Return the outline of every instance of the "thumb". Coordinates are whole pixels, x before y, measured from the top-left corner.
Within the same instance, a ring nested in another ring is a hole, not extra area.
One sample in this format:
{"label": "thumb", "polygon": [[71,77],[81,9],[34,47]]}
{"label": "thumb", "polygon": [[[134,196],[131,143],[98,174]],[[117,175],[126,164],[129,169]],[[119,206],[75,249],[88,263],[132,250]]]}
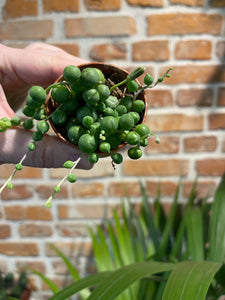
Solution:
{"label": "thumb", "polygon": [[[30,151],[27,156],[23,162],[23,165],[28,166],[43,168],[58,168],[63,167],[64,162],[68,160],[76,161],[83,153],[77,148],[69,145],[59,139],[58,137],[45,135],[41,141],[37,142],[35,151]],[[0,159],[1,163],[18,163],[22,159],[24,155],[28,150],[28,145],[32,140],[32,131],[25,130],[20,128],[14,129],[9,129],[5,132],[0,134]],[[88,160],[86,155],[84,155],[77,166],[77,168],[84,169],[89,169],[93,166]]]}

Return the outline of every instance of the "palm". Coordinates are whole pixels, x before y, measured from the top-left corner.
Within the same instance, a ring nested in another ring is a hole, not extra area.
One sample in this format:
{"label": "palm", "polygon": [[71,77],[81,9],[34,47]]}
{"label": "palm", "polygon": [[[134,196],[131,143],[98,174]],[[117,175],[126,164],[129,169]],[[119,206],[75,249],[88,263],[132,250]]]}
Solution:
{"label": "palm", "polygon": [[16,49],[8,48],[3,46],[3,53],[6,52],[6,55],[3,55],[2,69],[4,72],[0,73],[0,81],[2,85],[9,103],[11,107],[15,110],[19,108],[25,99],[28,89],[33,85],[40,85],[45,87],[54,82],[63,71],[66,65],[71,64],[80,64],[87,61],[73,56],[58,48],[49,45],[35,44],[23,49]]}

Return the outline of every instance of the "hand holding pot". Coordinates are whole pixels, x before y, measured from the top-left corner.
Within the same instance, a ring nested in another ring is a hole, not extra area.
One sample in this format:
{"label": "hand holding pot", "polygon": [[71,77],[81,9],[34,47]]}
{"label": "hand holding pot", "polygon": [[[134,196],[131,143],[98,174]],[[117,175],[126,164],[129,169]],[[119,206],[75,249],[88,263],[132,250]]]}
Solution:
{"label": "hand holding pot", "polygon": [[[16,49],[0,45],[0,118],[7,117],[10,119],[15,115],[15,111],[20,108],[24,102],[28,91],[31,86],[36,85],[47,86],[55,80],[62,72],[66,65],[71,64],[78,65],[86,62],[85,60],[75,57],[60,49],[50,45],[39,43],[34,43],[23,49]],[[55,137],[46,135],[38,146],[38,151],[30,152],[23,165],[39,167],[62,167],[63,163],[66,159],[75,159],[81,155],[80,151],[64,143]],[[0,133],[0,163],[14,163],[18,162],[27,150],[27,146],[32,139],[32,132],[19,128],[9,130]],[[90,162],[84,159],[80,162],[78,167],[86,169],[91,168]]]}

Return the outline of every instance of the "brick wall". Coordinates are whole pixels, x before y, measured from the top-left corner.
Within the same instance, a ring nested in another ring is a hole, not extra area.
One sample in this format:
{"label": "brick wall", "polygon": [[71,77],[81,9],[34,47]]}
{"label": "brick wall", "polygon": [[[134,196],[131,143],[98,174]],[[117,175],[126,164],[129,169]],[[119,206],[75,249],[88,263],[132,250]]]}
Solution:
{"label": "brick wall", "polygon": [[[208,193],[212,196],[221,176],[225,170],[225,51],[224,28],[225,0],[85,0],[2,0],[0,4],[0,43],[15,47],[23,47],[32,42],[41,41],[56,45],[75,55],[94,61],[101,61],[118,65],[130,70],[139,65],[145,65],[148,71],[156,77],[161,75],[168,67],[172,66],[171,77],[155,89],[147,92],[149,104],[149,113],[146,121],[152,130],[160,136],[161,142],[158,146],[152,140],[145,151],[143,159],[139,161],[126,160],[114,172],[109,160],[103,159],[90,171],[76,171],[79,179],[75,185],[64,184],[61,192],[57,195],[51,210],[43,209],[42,205],[51,192],[53,186],[65,174],[63,169],[42,170],[26,167],[15,179],[15,188],[11,191],[5,191],[2,196],[2,215],[0,219],[0,265],[3,270],[20,271],[26,263],[40,270],[63,285],[65,269],[59,260],[49,248],[49,243],[54,243],[66,254],[71,255],[79,268],[84,271],[83,258],[90,255],[91,246],[86,227],[100,221],[106,215],[110,216],[110,209],[117,205],[126,192],[134,199],[140,199],[139,179],[145,184],[151,200],[157,194],[157,183],[161,183],[163,201],[170,202],[175,192],[180,175],[184,175],[181,193],[182,202],[187,197],[196,174],[199,174],[198,193],[201,198]],[[37,290],[34,294],[34,299],[45,299],[40,293],[47,293],[46,288],[35,277],[31,282]],[[0,183],[4,182],[14,166],[0,166]],[[88,262],[86,271],[93,271],[93,265]]]}

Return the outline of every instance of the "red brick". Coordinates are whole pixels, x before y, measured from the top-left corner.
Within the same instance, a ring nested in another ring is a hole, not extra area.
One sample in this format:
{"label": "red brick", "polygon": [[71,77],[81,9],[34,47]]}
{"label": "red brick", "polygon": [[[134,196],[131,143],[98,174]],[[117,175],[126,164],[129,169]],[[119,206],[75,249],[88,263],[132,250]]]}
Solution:
{"label": "red brick", "polygon": [[189,40],[187,41],[178,41],[175,46],[175,58],[178,59],[183,59],[202,60],[206,60],[211,58],[212,45],[210,40]]}
{"label": "red brick", "polygon": [[[221,65],[198,65],[194,65],[172,66],[172,71],[170,72],[171,76],[169,79],[165,78],[164,82],[167,84],[194,83],[208,83],[221,82],[225,82],[225,65],[219,64]],[[168,68],[163,68],[160,73],[160,74],[164,74]]]}
{"label": "red brick", "polygon": [[180,4],[184,5],[197,6],[203,6],[205,2],[204,1],[206,0],[171,0],[171,4]]}
{"label": "red brick", "polygon": [[4,239],[10,237],[11,233],[11,227],[8,225],[4,224],[0,224],[0,239]]}
{"label": "red brick", "polygon": [[111,11],[118,10],[121,8],[121,0],[113,0],[115,1],[109,0],[100,1],[92,0],[86,0],[84,1],[86,8],[89,10],[104,11],[113,10]]}
{"label": "red brick", "polygon": [[225,88],[219,88],[218,93],[218,106],[225,106]]}
{"label": "red brick", "polygon": [[21,237],[40,237],[51,236],[53,233],[52,228],[50,225],[34,224],[30,223],[28,224],[24,224],[19,226],[19,233]]}
{"label": "red brick", "polygon": [[197,173],[201,176],[222,176],[225,170],[225,159],[221,158],[215,159],[217,158],[212,158],[214,159],[207,159],[197,160],[196,163],[196,169]]}
{"label": "red brick", "polygon": [[6,218],[9,220],[21,220],[26,218],[26,208],[21,206],[5,206],[5,210]]}
{"label": "red brick", "polygon": [[28,261],[25,260],[21,261],[17,261],[16,264],[16,268],[19,273],[24,271],[27,272],[29,271],[28,268],[31,268],[43,274],[45,274],[46,270],[45,264],[41,261]]}
{"label": "red brick", "polygon": [[213,113],[209,115],[209,129],[214,130],[221,129],[225,129],[225,113]]}
{"label": "red brick", "polygon": [[53,245],[61,251],[65,256],[70,257],[76,257],[81,255],[84,256],[90,256],[92,247],[92,245],[90,242],[86,241],[82,242],[79,241],[75,242],[56,242],[46,243],[46,255],[49,256],[57,256],[56,252],[49,246]]}
{"label": "red brick", "polygon": [[224,60],[225,58],[225,41],[218,41],[216,44],[215,51],[216,49],[216,54],[219,59]]}
{"label": "red brick", "polygon": [[14,189],[8,190],[10,189],[5,188],[1,194],[2,201],[3,200],[18,200],[31,198],[33,195],[33,187],[25,185],[20,184],[16,185],[16,183],[13,188]]}
{"label": "red brick", "polygon": [[0,253],[9,256],[37,256],[39,253],[38,247],[36,243],[29,242],[25,242],[19,241],[21,242],[1,242],[0,245]]}
{"label": "red brick", "polygon": [[[19,172],[16,173],[15,178],[41,178],[42,176],[42,169],[31,167],[29,167],[23,166],[23,169]],[[0,165],[0,178],[7,178],[11,175],[15,168],[15,165],[10,164],[6,164],[4,165]]]}
{"label": "red brick", "polygon": [[132,48],[132,57],[133,61],[164,61],[169,59],[170,53],[169,48],[169,44],[167,40],[162,40],[158,41],[141,41],[133,43]]}
{"label": "red brick", "polygon": [[210,5],[213,7],[219,7],[224,8],[225,6],[225,0],[210,0]]}
{"label": "red brick", "polygon": [[138,182],[110,182],[108,188],[108,195],[111,197],[137,197],[141,195],[140,183]]}
{"label": "red brick", "polygon": [[94,197],[100,197],[104,196],[104,185],[101,183],[92,181],[88,183],[82,183],[78,182],[74,185],[72,187],[72,193],[73,197]]}
{"label": "red brick", "polygon": [[203,33],[217,35],[221,33],[222,27],[222,16],[218,14],[193,13],[182,13],[178,13],[162,14],[154,14],[147,16],[147,35],[151,36],[154,35],[161,35],[182,34],[201,34]]}
{"label": "red brick", "polygon": [[[35,190],[36,190],[37,193],[39,198],[44,199],[48,199],[48,198],[52,193],[54,189],[55,185],[48,183],[50,184],[43,184],[36,186]],[[56,193],[54,197],[54,199],[57,199],[68,198],[68,191],[67,186],[63,185],[60,188],[60,192]]]}
{"label": "red brick", "polygon": [[60,236],[69,237],[74,237],[89,236],[88,228],[87,227],[87,223],[84,224],[80,223],[71,223],[66,222],[66,223],[59,222],[56,226],[57,231]]}
{"label": "red brick", "polygon": [[164,4],[163,0],[127,0],[128,4],[132,5],[141,6],[148,7],[146,6],[157,7],[162,7]]}
{"label": "red brick", "polygon": [[2,40],[39,40],[46,39],[52,36],[53,32],[53,26],[54,24],[52,20],[25,20],[21,21],[16,21],[0,22],[0,35]]}
{"label": "red brick", "polygon": [[184,139],[184,151],[187,152],[191,153],[200,152],[211,152],[216,150],[217,146],[217,138],[214,136],[201,136],[195,137],[197,136],[191,136],[193,137],[188,137]]}
{"label": "red brick", "polygon": [[66,12],[64,11],[73,12],[78,12],[79,10],[79,0],[62,0],[64,1],[58,0],[50,0],[52,1],[47,0],[43,0],[43,5],[44,11],[45,13],[54,11],[59,12]]}
{"label": "red brick", "polygon": [[21,220],[25,219],[34,220],[38,220],[47,221],[52,219],[51,209],[43,208],[40,206],[30,206],[32,207],[27,206],[23,207],[24,206],[6,206],[5,209],[5,213],[8,220]]}
{"label": "red brick", "polygon": [[31,1],[23,0],[7,0],[3,8],[2,14],[4,18],[4,19],[11,18],[15,18],[27,16],[37,16],[38,12],[38,1],[36,0],[29,0]]}
{"label": "red brick", "polygon": [[148,107],[152,108],[156,108],[169,106],[173,106],[173,97],[172,92],[171,90],[163,89],[154,90],[152,89],[146,89],[145,93],[146,93]]}
{"label": "red brick", "polygon": [[[216,183],[213,181],[199,181],[198,179],[196,189],[196,196],[198,199],[202,199],[206,197],[210,197],[214,195],[216,188]],[[193,181],[185,181],[183,184],[183,194],[185,197],[189,197],[194,183]]]}
{"label": "red brick", "polygon": [[[107,159],[102,159],[104,160],[99,160],[99,162],[93,166],[93,168],[87,171],[87,170],[76,169],[76,174],[78,178],[100,178],[114,175],[114,171],[111,164],[109,162],[111,161]],[[50,170],[50,174],[51,178],[58,179],[60,179],[68,173],[68,170],[59,168],[60,169],[52,169]]]}
{"label": "red brick", "polygon": [[181,106],[211,106],[213,101],[213,90],[208,88],[209,89],[194,88],[190,88],[188,89],[179,89],[177,93],[177,98],[176,100],[178,105]]}
{"label": "red brick", "polygon": [[177,114],[173,113],[171,114],[153,114],[147,117],[146,121],[146,125],[150,127],[152,132],[161,132],[180,131],[199,131],[203,130],[203,116],[199,115],[186,115],[177,113]]}
{"label": "red brick", "polygon": [[90,17],[86,18],[66,19],[65,22],[65,29],[67,37],[98,36],[128,36],[136,34],[136,24],[133,18],[128,16],[111,16],[109,17]]}
{"label": "red brick", "polygon": [[91,48],[90,52],[90,56],[93,60],[98,61],[102,61],[117,60],[126,59],[126,49],[125,44],[121,43],[115,44],[104,43],[106,44],[101,44],[95,45]]}
{"label": "red brick", "polygon": [[146,183],[146,189],[149,196],[153,197],[157,196],[158,193],[158,189],[160,189],[160,195],[163,196],[174,196],[178,185],[177,183],[170,181],[162,181],[158,182],[154,181],[149,181],[149,179]]}
{"label": "red brick", "polygon": [[179,152],[179,137],[177,136],[159,136],[160,138],[160,144],[156,144],[155,141],[154,137],[153,136],[150,140],[149,138],[149,145],[145,148],[145,152],[151,155],[153,153],[170,153],[170,154]]}
{"label": "red brick", "polygon": [[26,208],[27,218],[27,219],[32,220],[40,220],[45,221],[52,220],[52,213],[51,209],[46,208],[39,206],[29,206]]}
{"label": "red brick", "polygon": [[169,176],[178,175],[178,176],[187,174],[189,169],[189,164],[188,160],[170,159],[165,159],[145,160],[143,159],[138,161],[128,160],[124,161],[123,164],[122,168],[123,170],[123,174],[129,176]]}
{"label": "red brick", "polygon": [[[87,204],[83,204],[65,205],[59,205],[58,210],[58,214],[60,219],[75,219],[73,218],[80,219],[100,219],[104,216],[106,211],[105,210],[106,208],[104,204],[94,204],[90,205],[88,202]],[[108,205],[107,209],[108,217],[112,216],[111,211],[113,207],[114,206]]]}
{"label": "red brick", "polygon": [[79,49],[79,45],[75,43],[55,43],[51,44],[62,49],[70,54],[75,56],[79,56],[80,52]]}

